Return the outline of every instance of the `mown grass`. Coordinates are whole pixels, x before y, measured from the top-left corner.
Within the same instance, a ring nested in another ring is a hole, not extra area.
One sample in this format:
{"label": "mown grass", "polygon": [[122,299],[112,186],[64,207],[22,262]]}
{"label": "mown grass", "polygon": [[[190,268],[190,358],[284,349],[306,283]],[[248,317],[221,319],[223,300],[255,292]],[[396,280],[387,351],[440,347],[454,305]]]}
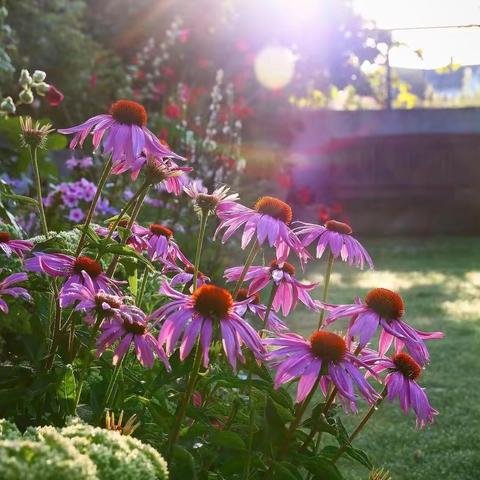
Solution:
{"label": "mown grass", "polygon": [[[350,303],[356,295],[363,296],[370,288],[385,287],[399,291],[405,300],[407,321],[418,328],[426,330],[442,330],[446,335],[445,340],[428,342],[432,361],[419,380],[426,389],[433,406],[440,411],[435,423],[422,431],[416,430],[414,416],[404,417],[397,404],[384,403],[374,415],[374,419],[359,436],[354,445],[369,452],[374,464],[389,469],[394,480],[478,480],[480,476],[480,238],[438,238],[434,239],[401,239],[363,240],[375,261],[376,271],[361,271],[335,263],[329,300],[334,303]],[[292,329],[307,335],[314,329],[317,318],[299,309],[290,322]],[[368,471],[342,459],[342,467],[346,470],[348,479],[367,479]],[[325,261],[310,267],[306,276],[309,280],[322,281]],[[355,426],[360,417],[350,416],[347,423],[350,427]]]}

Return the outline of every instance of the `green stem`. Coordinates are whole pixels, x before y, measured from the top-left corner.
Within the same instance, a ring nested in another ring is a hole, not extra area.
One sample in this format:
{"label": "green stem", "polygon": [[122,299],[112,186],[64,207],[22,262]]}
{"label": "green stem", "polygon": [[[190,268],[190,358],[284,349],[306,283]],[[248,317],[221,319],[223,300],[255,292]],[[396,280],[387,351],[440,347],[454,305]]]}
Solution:
{"label": "green stem", "polygon": [[91,331],[86,348],[86,357],[81,371],[79,377],[78,385],[75,400],[74,409],[75,411],[80,399],[83,385],[86,375],[91,363],[92,357],[90,354],[93,344],[96,335],[100,327],[103,320],[103,315],[99,314],[95,323]]}
{"label": "green stem", "polygon": [[[330,279],[333,267],[334,259],[333,253],[330,250],[329,256],[327,261],[327,265],[324,278],[324,285],[322,297],[322,302],[325,303],[328,297],[328,293],[329,289]],[[323,322],[325,314],[325,309],[322,307],[319,318],[318,329],[321,329]]]}
{"label": "green stem", "polygon": [[269,316],[271,312],[275,296],[278,289],[278,285],[275,283],[273,283],[270,293],[270,294],[264,318],[264,330],[261,335],[263,339],[266,330]]}
{"label": "green stem", "polygon": [[387,394],[387,386],[385,386],[380,395],[380,398],[370,408],[364,417],[349,437],[347,442],[344,443],[337,452],[332,461],[334,463],[338,460],[350,445],[351,443],[361,431],[375,411],[377,411],[379,406],[385,398]]}
{"label": "green stem", "polygon": [[136,305],[140,308],[142,307],[141,306],[145,291],[148,277],[148,267],[145,267],[141,285],[136,300]]}
{"label": "green stem", "polygon": [[105,164],[96,190],[95,195],[90,206],[82,231],[80,239],[76,251],[75,256],[77,257],[81,252],[84,246],[87,235],[87,230],[90,225],[94,215],[99,199],[107,180],[111,170],[112,166],[112,159],[111,156]]}
{"label": "green stem", "polygon": [[240,276],[236,283],[235,287],[232,294],[232,295],[235,300],[244,281],[244,279],[248,271],[260,249],[259,243],[257,238],[253,243],[252,247],[245,261],[244,267]]}
{"label": "green stem", "polygon": [[119,375],[122,367],[123,362],[128,352],[127,352],[117,364],[111,377],[104,398],[103,405],[99,412],[99,416],[97,418],[95,423],[100,423],[101,420],[105,411],[105,409],[109,407],[113,391]]}
{"label": "green stem", "polygon": [[201,364],[202,352],[199,339],[198,340],[193,364],[184,394],[181,401],[178,406],[173,426],[169,436],[167,453],[168,452],[167,460],[170,461],[174,447],[178,440],[182,423],[184,418],[197,381]]}
{"label": "green stem", "polygon": [[40,176],[38,164],[37,153],[37,147],[32,150],[32,146],[29,149],[31,161],[33,169],[34,176],[36,188],[37,198],[38,207],[40,215],[40,220],[42,231],[46,238],[48,238],[49,231],[48,229],[46,217],[43,204],[43,200],[42,193]]}
{"label": "green stem", "polygon": [[[136,220],[145,198],[151,185],[144,184],[143,188],[140,189],[141,193],[139,194],[132,212],[132,214],[126,227],[127,231],[124,237],[121,242],[121,245],[125,245],[131,233],[132,226]],[[118,263],[119,255],[115,255],[112,260],[110,264],[106,273],[108,277],[113,277],[116,267]]]}
{"label": "green stem", "polygon": [[194,268],[193,285],[193,292],[197,289],[199,271],[201,255],[205,234],[207,222],[209,214],[209,211],[205,210],[201,210],[200,219],[200,230],[199,235],[197,239],[196,253],[195,258]]}
{"label": "green stem", "polygon": [[126,204],[120,213],[110,227],[107,235],[105,240],[109,240],[112,236],[115,230],[134,203],[138,200],[143,191],[147,186],[146,184],[143,184],[138,190],[130,199]]}
{"label": "green stem", "polygon": [[249,403],[249,426],[248,447],[248,451],[247,455],[245,471],[244,476],[244,480],[248,480],[250,475],[251,463],[251,454],[253,446],[254,432],[254,425],[255,411],[253,407],[252,392],[252,374],[253,373],[249,372],[248,379]]}

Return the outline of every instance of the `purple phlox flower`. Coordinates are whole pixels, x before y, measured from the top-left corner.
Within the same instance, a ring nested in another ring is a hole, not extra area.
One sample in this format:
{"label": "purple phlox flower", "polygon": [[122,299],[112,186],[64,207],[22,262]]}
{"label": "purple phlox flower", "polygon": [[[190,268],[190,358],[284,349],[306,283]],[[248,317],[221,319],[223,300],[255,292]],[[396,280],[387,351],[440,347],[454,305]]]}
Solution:
{"label": "purple phlox flower", "polygon": [[84,277],[82,272],[88,274],[95,288],[110,293],[119,294],[118,282],[106,276],[100,263],[93,259],[87,256],[80,256],[76,258],[69,255],[63,254],[34,253],[32,258],[25,260],[25,269],[37,273],[44,273],[50,276],[58,277],[56,276],[67,277],[63,289],[69,289],[72,284],[84,284]]}
{"label": "purple phlox flower", "polygon": [[73,156],[67,160],[66,163],[67,168],[71,169],[72,170],[76,168],[85,169],[89,168],[93,165],[93,161],[92,157],[87,156],[87,157],[78,158],[78,159]]}
{"label": "purple phlox flower", "polygon": [[168,260],[175,263],[177,259],[184,263],[188,263],[188,259],[186,258],[173,238],[173,231],[168,227],[158,224],[151,224],[148,229],[142,237],[147,243],[147,253],[152,261],[161,260],[159,261]]}
{"label": "purple phlox flower", "polygon": [[5,231],[0,231],[0,248],[9,258],[14,252],[18,257],[23,258],[24,254],[29,251],[33,248],[33,243],[29,241],[12,239],[9,232]]}
{"label": "purple phlox flower", "polygon": [[29,278],[25,272],[21,272],[19,273],[14,273],[8,276],[1,281],[0,280],[0,309],[3,313],[7,314],[9,310],[7,304],[1,297],[7,295],[16,298],[20,297],[27,301],[31,301],[32,298],[26,289],[22,287],[17,287],[13,285],[27,280]]}
{"label": "purple phlox flower", "polygon": [[250,296],[247,289],[241,288],[236,297],[236,301],[239,302],[235,310],[241,317],[244,317],[247,312],[250,312],[261,319],[264,323],[264,329],[269,331],[278,332],[288,330],[287,326],[282,319],[281,319],[272,311],[270,311],[266,322],[265,324],[265,319],[267,308],[266,306],[260,303],[260,296],[257,292],[251,295]]}
{"label": "purple phlox flower", "polygon": [[[166,258],[161,260],[164,265],[162,272],[163,274],[174,273],[176,274],[170,279],[169,284],[172,288],[178,285],[188,285],[192,286],[193,279],[194,275],[194,266],[189,260],[185,258],[184,264],[186,265],[182,268]],[[210,283],[210,278],[203,273],[204,272],[198,271],[197,286],[199,287],[206,283]]]}
{"label": "purple phlox flower", "polygon": [[366,399],[368,403],[372,404],[380,397],[375,389],[369,384],[360,370],[360,366],[373,373],[372,368],[348,350],[345,339],[333,333],[323,330],[314,332],[308,340],[299,335],[292,333],[281,334],[277,337],[263,340],[265,344],[272,347],[278,347],[270,352],[268,358],[276,369],[274,386],[276,388],[297,378],[299,379],[296,398],[297,403],[304,401],[317,383],[321,381],[333,383],[342,397],[348,401],[348,405],[355,411],[358,397],[355,393],[355,386],[362,397]]}
{"label": "purple phlox flower", "polygon": [[75,134],[70,143],[70,148],[74,148],[78,145],[82,146],[91,131],[93,135],[93,145],[96,150],[102,144],[104,153],[112,155],[113,165],[125,159],[133,164],[143,151],[162,157],[183,158],[171,151],[168,147],[161,143],[155,135],[146,127],[147,119],[147,114],[143,106],[135,102],[127,100],[120,100],[111,105],[111,114],[103,114],[92,117],[80,125],[65,129],[58,129],[61,134]]}
{"label": "purple phlox flower", "polygon": [[161,292],[170,297],[171,301],[156,310],[151,316],[154,320],[162,322],[158,339],[160,345],[165,345],[167,355],[171,354],[181,336],[180,351],[180,357],[182,361],[189,355],[199,337],[203,364],[206,369],[209,363],[209,349],[214,339],[214,332],[218,332],[227,358],[235,372],[237,367],[237,361],[246,362],[241,346],[245,345],[258,360],[263,359],[265,351],[258,333],[242,318],[235,312],[236,304],[227,290],[210,284],[205,284],[195,290],[190,296],[176,291],[165,281],[161,288]]}
{"label": "purple phlox flower", "polygon": [[258,199],[253,210],[235,202],[216,212],[221,221],[215,233],[214,239],[223,230],[222,243],[226,242],[238,229],[244,227],[241,242],[242,250],[246,247],[255,236],[260,246],[266,242],[276,249],[276,256],[279,263],[286,262],[291,248],[304,265],[310,256],[294,232],[289,228],[292,218],[292,210],[288,204],[274,197],[265,196]]}
{"label": "purple phlox flower", "polygon": [[373,263],[366,249],[351,235],[352,229],[348,224],[329,219],[324,226],[309,223],[299,222],[295,222],[300,225],[294,229],[295,233],[301,237],[302,243],[306,248],[315,240],[317,240],[316,257],[320,259],[328,246],[334,258],[340,257],[343,261],[363,269],[365,262],[373,270]]}
{"label": "purple phlox flower", "polygon": [[[148,243],[144,237],[149,233],[149,230],[141,226],[136,223],[134,223],[131,228],[131,234],[128,239],[126,243],[140,253],[148,248]],[[99,235],[105,237],[109,234],[109,228],[103,227],[97,227],[95,231]],[[120,232],[116,229],[112,234],[111,238],[120,240]],[[118,223],[120,227],[127,227],[128,223],[128,220],[122,220]]]}
{"label": "purple phlox flower", "polygon": [[96,343],[97,347],[97,356],[100,357],[105,351],[109,347],[118,342],[113,358],[113,364],[117,365],[127,353],[132,344],[134,347],[136,356],[138,360],[143,367],[153,367],[155,356],[161,360],[167,370],[170,371],[171,369],[167,356],[153,335],[148,320],[142,310],[134,306],[125,306],[121,310],[110,319],[104,321],[101,326],[102,333],[98,338]]}
{"label": "purple phlox flower", "polygon": [[384,382],[387,388],[387,399],[392,402],[397,396],[402,410],[406,416],[411,408],[415,412],[417,427],[423,428],[428,423],[433,423],[433,417],[438,414],[438,411],[431,407],[424,389],[418,385],[416,381],[421,374],[422,368],[411,356],[404,352],[400,352],[395,354],[391,359],[386,357],[380,358],[376,366],[372,368],[378,373],[387,370],[388,372]]}
{"label": "purple phlox flower", "polygon": [[202,185],[199,181],[193,181],[188,185],[183,187],[183,191],[194,200],[197,208],[201,210],[214,211],[219,215],[222,211],[229,211],[236,206],[237,206],[238,194],[233,194],[229,193],[230,188],[226,186],[222,186],[216,189],[210,194],[208,193],[208,189]]}
{"label": "purple phlox flower", "polygon": [[[299,300],[308,308],[315,311],[320,310],[317,302],[313,300],[308,292],[316,288],[318,284],[304,284],[297,280],[295,276],[295,267],[288,262],[280,263],[275,260],[268,266],[253,266],[249,268],[243,280],[251,282],[248,289],[249,295],[258,292],[270,284],[275,286],[276,290],[272,306],[277,313],[281,308],[284,315],[288,315],[291,310],[295,308]],[[225,270],[224,276],[228,282],[237,281],[240,277],[244,267],[235,267]]]}
{"label": "purple phlox flower", "polygon": [[85,215],[82,209],[78,208],[73,208],[75,209],[70,210],[68,218],[72,221],[76,223],[79,223],[84,219]]}
{"label": "purple phlox flower", "polygon": [[83,311],[85,315],[84,319],[87,324],[93,325],[100,314],[107,319],[119,314],[123,307],[125,307],[123,303],[124,297],[112,294],[96,288],[90,276],[85,271],[81,271],[81,275],[83,279],[83,284],[73,283],[67,288],[62,289],[60,296],[60,307],[66,308],[77,302],[75,309],[77,311]]}
{"label": "purple phlox flower", "polygon": [[359,345],[363,347],[372,339],[378,328],[382,328],[379,340],[379,355],[385,355],[394,340],[396,352],[400,352],[404,345],[415,360],[422,365],[429,361],[429,355],[424,340],[439,339],[444,337],[443,332],[425,332],[415,329],[402,320],[404,312],[404,302],[400,295],[390,290],[382,288],[377,288],[370,291],[365,298],[364,302],[357,297],[354,304],[338,305],[320,304],[329,312],[325,320],[325,325],[329,325],[339,318],[351,317],[347,333],[352,337],[358,338]]}

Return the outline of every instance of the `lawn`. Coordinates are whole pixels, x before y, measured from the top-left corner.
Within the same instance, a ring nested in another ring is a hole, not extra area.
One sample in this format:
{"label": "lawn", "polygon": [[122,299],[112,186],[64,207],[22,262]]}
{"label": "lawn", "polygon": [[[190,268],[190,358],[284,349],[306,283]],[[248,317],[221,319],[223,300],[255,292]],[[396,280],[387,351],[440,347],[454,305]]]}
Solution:
{"label": "lawn", "polygon": [[[374,464],[389,469],[394,480],[479,480],[480,471],[480,238],[395,239],[364,240],[375,262],[376,271],[362,271],[335,264],[329,300],[335,303],[350,303],[356,294],[362,296],[371,288],[384,287],[398,291],[403,296],[406,306],[406,319],[414,326],[424,330],[442,330],[446,335],[445,340],[429,342],[432,362],[420,379],[420,383],[427,389],[432,405],[440,411],[435,423],[424,431],[416,431],[414,416],[404,417],[397,404],[384,403],[376,414],[376,418],[358,437],[355,445],[368,451]],[[300,310],[294,318],[292,328],[308,335],[315,326],[315,318]],[[367,472],[344,461],[351,479],[366,479]],[[315,270],[310,269],[307,275],[308,280],[322,281],[324,265],[322,261]],[[349,417],[351,427],[359,421],[357,417]]]}

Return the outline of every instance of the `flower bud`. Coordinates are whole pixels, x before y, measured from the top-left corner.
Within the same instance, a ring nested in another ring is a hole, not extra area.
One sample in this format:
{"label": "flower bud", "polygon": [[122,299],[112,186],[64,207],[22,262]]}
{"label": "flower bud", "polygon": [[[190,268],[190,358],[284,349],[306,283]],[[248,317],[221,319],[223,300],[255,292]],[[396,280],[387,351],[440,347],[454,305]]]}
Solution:
{"label": "flower bud", "polygon": [[13,101],[12,97],[8,96],[1,101],[0,106],[0,110],[9,114],[14,114],[16,110],[16,107],[14,102]]}
{"label": "flower bud", "polygon": [[46,73],[42,71],[38,70],[35,70],[32,76],[33,80],[35,83],[39,83],[44,82],[44,81],[46,78]]}
{"label": "flower bud", "polygon": [[23,89],[31,85],[32,81],[33,81],[31,76],[30,75],[28,70],[26,69],[22,69],[21,72],[19,80],[19,82]]}
{"label": "flower bud", "polygon": [[29,89],[25,89],[20,92],[19,97],[20,101],[25,104],[29,104],[33,103],[34,99],[34,96],[31,90]]}
{"label": "flower bud", "polygon": [[43,96],[44,95],[49,92],[50,86],[50,85],[44,82],[40,82],[42,83],[38,83],[35,87],[38,94]]}

